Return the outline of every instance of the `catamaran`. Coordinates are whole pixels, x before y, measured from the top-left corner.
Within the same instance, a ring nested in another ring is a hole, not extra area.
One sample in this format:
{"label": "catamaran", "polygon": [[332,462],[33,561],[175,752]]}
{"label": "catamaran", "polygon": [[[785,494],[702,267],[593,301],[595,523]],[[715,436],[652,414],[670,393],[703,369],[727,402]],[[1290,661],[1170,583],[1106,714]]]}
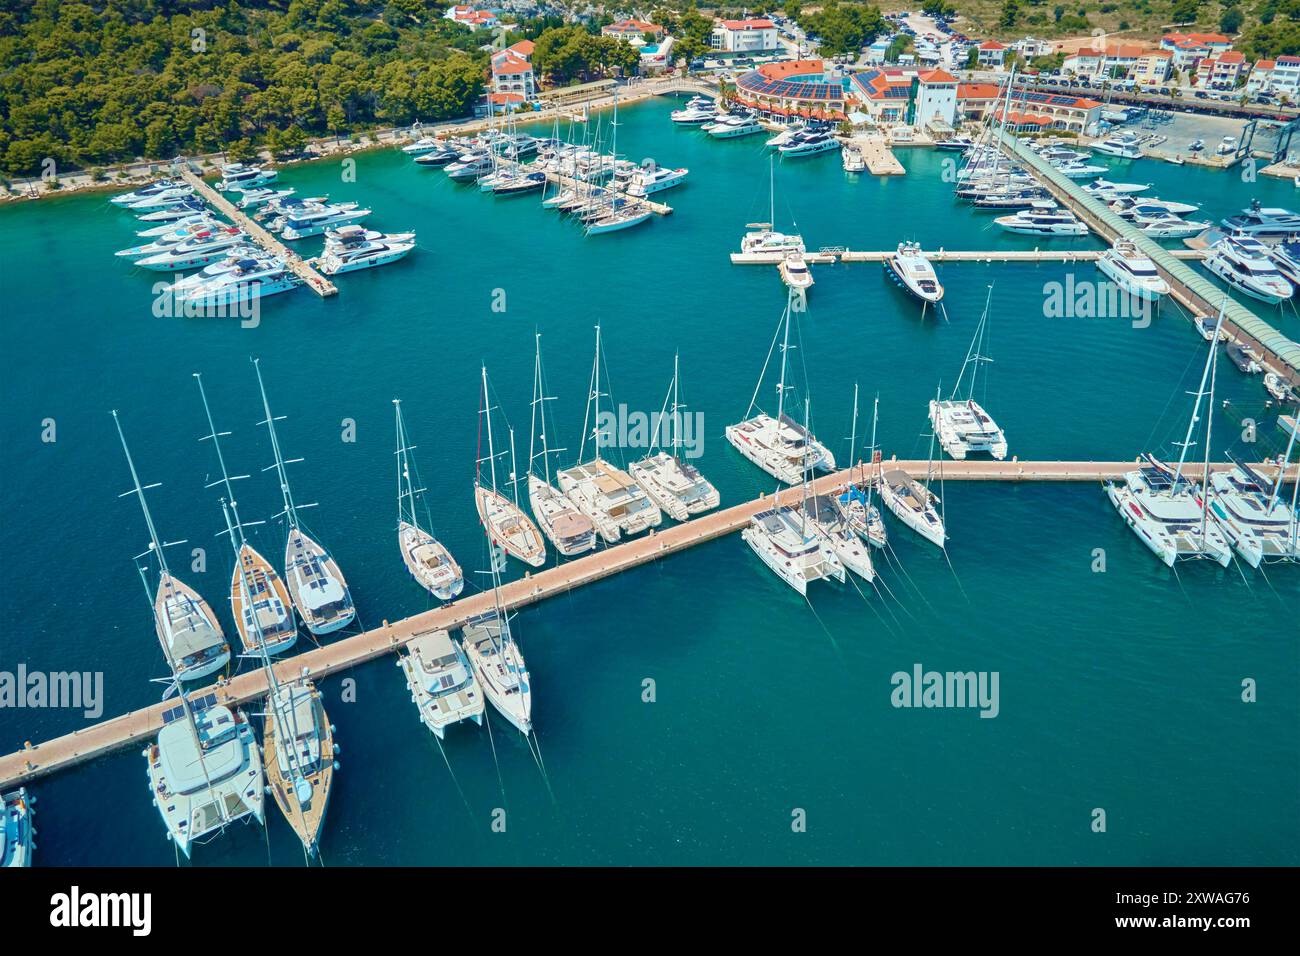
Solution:
{"label": "catamaran", "polygon": [[407,653],[399,655],[398,665],[404,673],[411,696],[426,727],[441,740],[449,726],[465,720],[472,720],[481,726],[485,707],[483,693],[465,650],[443,629],[420,634],[407,645]]}
{"label": "catamaran", "polygon": [[297,639],[297,630],[289,597],[284,583],[271,564],[244,537],[244,528],[265,522],[241,523],[233,489],[233,480],[241,480],[247,476],[229,477],[220,445],[220,438],[230,433],[216,430],[200,374],[194,372],[210,432],[202,440],[213,442],[221,477],[207,486],[225,485],[228,505],[235,518],[232,542],[237,558],[232,574],[230,597],[232,611],[246,654],[277,654],[291,647]]}
{"label": "catamaran", "polygon": [[[938,396],[928,404],[930,421],[943,449],[954,459],[964,460],[970,452],[988,452],[995,460],[1003,460],[1007,453],[1007,443],[1003,431],[992,418],[974,398],[979,365],[993,361],[983,353],[991,298],[991,286],[985,308],[976,329],[959,375],[948,400],[940,400]],[[958,395],[968,367],[971,371],[966,397],[959,400]]]}
{"label": "catamaran", "polygon": [[[679,402],[679,358],[675,354],[673,378],[654,429],[650,456],[630,465],[629,472],[656,505],[676,520],[683,521],[693,514],[698,514],[718,506],[721,500],[717,489],[703,477],[699,470],[684,459],[681,452],[682,424],[681,411],[686,407]],[[672,432],[671,454],[661,448],[662,428],[665,420]]]}
{"label": "catamaran", "polygon": [[165,546],[184,543],[180,541],[164,543],[159,537],[117,415],[115,410],[113,415],[135,489],[125,494],[134,494],[140,503],[150,538],[149,550],[145,554],[154,554],[159,566],[159,581],[152,603],[157,636],[167,658],[176,665],[173,673],[176,680],[196,680],[209,676],[227,665],[230,659],[230,648],[218,619],[204,599],[193,589],[172,575],[164,553]]}
{"label": "catamaran", "polygon": [[732,261],[743,261],[748,257],[759,255],[762,261],[781,262],[788,252],[806,252],[802,236],[795,234],[786,234],[774,231],[775,214],[774,197],[774,157],[770,157],[769,182],[769,221],[760,223],[751,223],[747,225],[748,232],[741,238],[740,254],[732,253]]}
{"label": "catamaran", "polygon": [[[1231,560],[1232,548],[1210,506],[1211,495],[1202,493],[1196,484],[1182,473],[1199,415],[1202,399],[1209,395],[1209,407],[1213,410],[1214,362],[1219,342],[1217,332],[1222,323],[1221,311],[1193,407],[1177,468],[1171,468],[1148,453],[1143,456],[1147,464],[1127,473],[1119,481],[1108,481],[1105,486],[1108,497],[1125,522],[1145,545],[1170,568],[1178,561],[1209,558],[1226,567]],[[1206,423],[1206,447],[1205,472],[1209,472],[1211,418]],[[1207,378],[1211,388],[1206,392]]]}
{"label": "catamaran", "polygon": [[752,417],[771,355],[770,348],[744,420],[726,427],[725,432],[728,441],[745,457],[769,474],[786,484],[793,485],[802,483],[804,468],[825,471],[834,470],[835,461],[831,452],[810,433],[807,428],[796,423],[785,414],[785,396],[788,389],[786,381],[791,306],[789,300],[773,340],[773,348],[777,338],[781,338],[781,368],[777,388],[777,410],[775,418],[762,412]]}
{"label": "catamaran", "polygon": [[[636,535],[662,523],[662,513],[630,474],[600,456],[605,436],[600,410],[602,365],[601,330],[598,324],[595,328],[596,345],[587,408],[584,414],[584,431],[577,464],[558,473],[557,480],[560,488],[578,509],[592,521],[603,538],[610,543],[618,542],[623,534]],[[593,438],[595,455],[592,460],[584,462],[586,439]],[[595,424],[589,432],[586,426],[589,420]]]}
{"label": "catamaran", "polygon": [[1210,509],[1238,555],[1254,569],[1263,562],[1300,562],[1300,514],[1297,510],[1297,495],[1300,491],[1300,481],[1296,482],[1289,507],[1279,500],[1296,435],[1292,429],[1275,481],[1270,483],[1246,463],[1234,461],[1232,470],[1215,472],[1212,476]]}
{"label": "catamaran", "polygon": [[[547,436],[548,432],[545,402],[550,400],[545,391],[540,355],[540,333],[535,335],[535,366],[531,409],[528,488],[530,507],[540,527],[562,556],[572,557],[590,550],[596,545],[596,528],[594,522],[586,515],[562,492],[551,483],[550,456],[564,450],[548,448]],[[534,470],[538,458],[542,463],[542,474],[538,475]],[[534,439],[540,439],[540,452],[534,453]]]}
{"label": "catamaran", "polygon": [[[490,541],[510,555],[533,567],[541,567],[546,561],[545,545],[541,533],[519,506],[518,497],[518,475],[515,467],[513,429],[510,433],[510,465],[509,480],[514,492],[514,500],[498,492],[496,480],[496,454],[494,446],[491,417],[492,409],[486,367],[481,368],[483,405],[481,414],[487,443],[487,456],[476,459],[475,502],[480,520]],[[488,482],[484,484],[483,463],[488,465],[487,474]]]}
{"label": "catamaran", "polygon": [[417,498],[425,489],[415,487],[412,478],[413,463],[409,455],[415,446],[409,445],[402,414],[400,400],[394,399],[398,464],[397,473],[398,540],[404,562],[408,570],[418,583],[440,600],[449,602],[461,593],[464,583],[462,571],[446,547],[420,526],[417,514]]}
{"label": "catamaran", "polygon": [[300,505],[293,499],[285,465],[302,459],[283,460],[275,427],[276,418],[271,413],[260,371],[260,360],[253,359],[265,416],[263,423],[267,428],[285,509],[277,517],[285,517],[288,533],[285,552],[284,577],[292,602],[304,624],[313,635],[320,636],[335,632],[351,623],[356,617],[355,607],[342,572],[329,552],[302,529],[297,513],[299,508],[316,507],[315,503]]}

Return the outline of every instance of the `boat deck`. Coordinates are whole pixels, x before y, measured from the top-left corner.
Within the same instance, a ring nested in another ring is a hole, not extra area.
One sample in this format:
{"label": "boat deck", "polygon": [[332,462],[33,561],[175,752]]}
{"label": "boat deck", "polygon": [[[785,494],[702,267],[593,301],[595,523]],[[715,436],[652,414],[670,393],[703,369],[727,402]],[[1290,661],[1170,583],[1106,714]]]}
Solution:
{"label": "boat deck", "polygon": [[[526,606],[745,528],[755,514],[772,508],[772,498],[766,496],[713,512],[510,582],[502,587],[501,602],[506,610]],[[308,671],[315,680],[397,650],[427,631],[458,628],[472,617],[494,610],[493,594],[488,590],[406,618],[273,663],[277,674],[286,684]],[[0,757],[0,789],[6,789],[155,737],[170,702],[153,705],[86,726],[80,730]],[[1062,482],[1097,482],[1118,478],[1138,466],[1132,461],[944,461],[941,471],[944,480],[1007,482],[1045,481]],[[260,668],[219,682],[212,690],[221,704],[241,704],[266,695],[266,677]],[[834,494],[860,473],[856,469],[829,474],[811,482],[812,494]],[[901,470],[919,479],[932,469],[928,460],[894,460],[883,462],[885,470]],[[1260,464],[1250,466],[1269,480],[1278,473],[1276,464]],[[1188,464],[1183,470],[1192,481],[1202,479],[1201,467]],[[1290,466],[1289,481],[1300,478],[1300,465]],[[1231,463],[1211,464],[1211,471],[1231,469]]]}

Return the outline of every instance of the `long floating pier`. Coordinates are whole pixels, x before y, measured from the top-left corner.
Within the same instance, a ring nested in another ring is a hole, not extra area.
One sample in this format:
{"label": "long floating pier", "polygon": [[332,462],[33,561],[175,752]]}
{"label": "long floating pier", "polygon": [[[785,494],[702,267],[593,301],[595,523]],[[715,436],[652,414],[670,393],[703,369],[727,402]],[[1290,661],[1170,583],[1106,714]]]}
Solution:
{"label": "long floating pier", "polygon": [[[773,505],[773,497],[763,496],[593,553],[503,585],[500,600],[507,609],[523,607],[742,529],[753,515]],[[105,720],[69,734],[0,757],[0,791],[155,737],[162,724],[162,714],[177,705],[171,700]],[[483,592],[373,629],[279,661],[274,666],[281,680],[289,681],[305,671],[318,678],[395,651],[422,633],[459,627],[469,618],[494,608],[492,592]],[[1012,461],[931,462],[922,460],[886,461],[886,470],[900,469],[920,479],[931,472],[944,480],[1004,482],[1095,482],[1115,478],[1136,467],[1134,462]],[[233,705],[245,703],[267,694],[265,673],[259,668],[219,682],[212,690],[221,702]],[[855,468],[824,476],[811,484],[813,493],[828,495],[862,474]],[[1184,471],[1193,480],[1204,480],[1203,465],[1186,465]],[[1277,475],[1276,464],[1253,465],[1265,478]],[[782,500],[793,503],[799,496],[797,488],[782,492]],[[1300,479],[1299,465],[1290,468],[1289,481]],[[1211,464],[1211,471],[1228,469],[1230,464]]]}
{"label": "long floating pier", "polygon": [[[584,181],[552,171],[546,171],[547,181],[563,188],[570,188],[576,191],[605,192],[613,192],[629,204],[639,209],[648,209],[657,215],[666,216],[674,212],[671,206],[641,197],[633,196],[624,191],[607,186]],[[525,173],[536,171],[527,165],[514,160],[498,159],[498,165],[512,167]]]}
{"label": "long floating pier", "polygon": [[[1064,250],[1036,248],[1032,250],[950,250],[926,251],[925,256],[932,262],[1027,262],[1031,263],[1050,262],[1061,263],[1096,262],[1105,250]],[[896,256],[896,250],[857,251],[833,247],[826,247],[804,257],[811,264],[848,263],[879,263]],[[783,261],[784,253],[732,253],[730,257],[733,264],[744,265],[769,265]],[[1177,259],[1198,260],[1204,257],[1204,251],[1195,249],[1170,250]]]}
{"label": "long floating pier", "polygon": [[247,233],[257,244],[282,260],[288,268],[321,297],[333,296],[339,291],[331,281],[320,274],[305,260],[290,249],[188,168],[182,168],[180,176],[203,196],[204,200],[213,206]]}

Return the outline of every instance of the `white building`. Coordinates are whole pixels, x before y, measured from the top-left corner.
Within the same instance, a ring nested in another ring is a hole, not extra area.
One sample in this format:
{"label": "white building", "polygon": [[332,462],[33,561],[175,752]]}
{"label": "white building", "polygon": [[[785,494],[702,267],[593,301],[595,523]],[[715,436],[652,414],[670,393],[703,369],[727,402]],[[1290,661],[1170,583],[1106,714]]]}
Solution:
{"label": "white building", "polygon": [[444,18],[461,24],[468,27],[472,30],[487,29],[493,29],[499,25],[499,21],[496,15],[486,10],[477,9],[467,5],[453,5],[444,14]]}
{"label": "white building", "polygon": [[945,71],[937,69],[918,73],[914,96],[914,113],[911,121],[914,126],[923,130],[932,126],[952,128],[956,126],[958,79]]}
{"label": "white building", "polygon": [[776,25],[769,20],[760,18],[741,20],[719,20],[715,25],[711,38],[711,44],[714,49],[724,52],[746,53],[776,50],[780,47]]}

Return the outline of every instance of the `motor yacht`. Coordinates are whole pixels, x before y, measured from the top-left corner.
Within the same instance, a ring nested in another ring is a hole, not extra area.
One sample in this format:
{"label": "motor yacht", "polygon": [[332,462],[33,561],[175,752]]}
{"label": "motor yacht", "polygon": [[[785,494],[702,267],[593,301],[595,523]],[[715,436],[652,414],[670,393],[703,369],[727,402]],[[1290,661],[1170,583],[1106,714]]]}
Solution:
{"label": "motor yacht", "polygon": [[805,293],[814,285],[814,280],[804,253],[797,251],[788,251],[778,265],[778,269],[784,283],[791,289],[799,293]]}
{"label": "motor yacht", "polygon": [[681,185],[685,180],[689,172],[686,168],[671,169],[662,167],[656,167],[648,170],[639,170],[633,174],[627,188],[628,195],[642,197]]}
{"label": "motor yacht", "polygon": [[354,202],[333,204],[304,203],[272,221],[271,228],[278,231],[282,239],[292,241],[320,234],[335,227],[359,221],[370,214],[371,210],[361,208]]}
{"label": "motor yacht", "polygon": [[267,257],[239,260],[233,267],[207,277],[193,285],[177,290],[176,294],[187,306],[200,310],[222,309],[291,290],[302,283],[276,259]]}
{"label": "motor yacht", "polygon": [[886,256],[884,260],[884,269],[894,282],[911,294],[925,303],[937,303],[943,298],[944,290],[931,263],[922,251],[918,242],[903,242],[898,245],[896,253],[892,256]]}
{"label": "motor yacht", "polygon": [[797,134],[787,142],[780,145],[778,151],[782,157],[803,157],[841,148],[839,140],[829,133],[824,131],[808,131]]}
{"label": "motor yacht", "polygon": [[1141,252],[1133,241],[1121,239],[1116,242],[1113,248],[1106,250],[1098,259],[1098,268],[1126,293],[1149,301],[1154,301],[1171,292],[1169,284],[1160,274],[1153,261],[1145,254]]}
{"label": "motor yacht", "polygon": [[137,259],[135,265],[142,268],[157,271],[177,272],[206,266],[227,257],[232,247],[245,244],[248,235],[236,227],[224,226],[198,232],[156,253]]}
{"label": "motor yacht", "polygon": [[1300,236],[1300,215],[1287,209],[1272,207],[1262,207],[1256,199],[1249,207],[1238,214],[1224,218],[1221,223],[1230,234],[1242,234],[1261,239],[1287,239],[1294,236]]}
{"label": "motor yacht", "polygon": [[1088,227],[1071,212],[1063,209],[1047,209],[1036,208],[1005,216],[997,217],[994,221],[1003,229],[1012,233],[1050,237],[1083,236],[1088,235]]}
{"label": "motor yacht", "polygon": [[374,231],[368,231],[358,225],[349,225],[328,231],[324,251],[317,261],[320,271],[326,275],[334,275],[383,265],[399,260],[409,254],[415,248],[415,233],[387,235]]}
{"label": "motor yacht", "polygon": [[1206,269],[1243,294],[1270,304],[1275,304],[1291,297],[1295,287],[1284,278],[1268,255],[1263,244],[1256,239],[1248,237],[1225,237],[1216,242],[1207,250],[1202,263]]}
{"label": "motor yacht", "polygon": [[721,139],[742,137],[762,133],[764,129],[760,122],[754,116],[742,114],[730,114],[712,123],[702,127],[712,137]]}
{"label": "motor yacht", "polygon": [[260,186],[275,180],[278,172],[258,165],[239,163],[232,163],[222,166],[220,170],[222,178],[217,187],[223,191],[241,191],[254,186]]}

